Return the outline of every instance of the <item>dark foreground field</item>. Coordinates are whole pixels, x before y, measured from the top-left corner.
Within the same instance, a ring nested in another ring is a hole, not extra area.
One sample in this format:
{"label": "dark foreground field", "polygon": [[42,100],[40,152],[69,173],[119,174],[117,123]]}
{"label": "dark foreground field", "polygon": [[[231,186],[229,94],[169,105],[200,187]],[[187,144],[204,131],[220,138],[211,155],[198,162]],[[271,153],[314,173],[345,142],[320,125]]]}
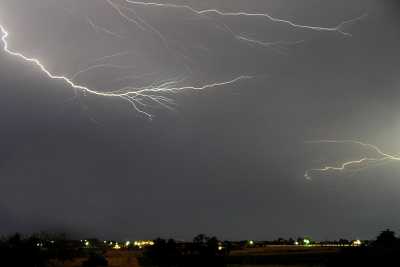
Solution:
{"label": "dark foreground field", "polygon": [[268,246],[264,247],[243,250],[233,251],[227,259],[228,264],[232,267],[259,266],[285,266],[289,267],[318,266],[324,266],[325,262],[329,261],[339,253],[339,248],[335,247],[331,247],[313,246],[309,247],[303,246]]}
{"label": "dark foreground field", "polygon": [[[330,247],[317,247],[289,246],[266,246],[268,247],[240,250],[232,251],[227,258],[227,266],[230,267],[286,267],[309,267],[307,266],[322,267],[326,266],[322,262],[338,252],[338,248]],[[108,267],[146,267],[140,265],[138,260],[141,256],[141,253],[124,250],[109,250],[105,255],[108,261]],[[80,267],[85,259],[84,258],[78,259],[64,263],[62,267]]]}
{"label": "dark foreground field", "polygon": [[[139,254],[135,252],[123,250],[110,250],[105,253],[106,258],[108,262],[108,267],[138,267],[140,266],[137,259],[140,254]],[[76,259],[60,264],[56,267],[81,267],[83,262],[87,259],[85,258],[76,258]]]}

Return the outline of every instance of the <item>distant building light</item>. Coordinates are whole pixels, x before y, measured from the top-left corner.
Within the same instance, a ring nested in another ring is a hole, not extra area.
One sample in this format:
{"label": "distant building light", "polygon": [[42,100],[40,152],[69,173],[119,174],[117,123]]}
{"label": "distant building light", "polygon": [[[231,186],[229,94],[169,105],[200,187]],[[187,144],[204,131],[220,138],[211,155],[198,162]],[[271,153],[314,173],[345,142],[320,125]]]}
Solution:
{"label": "distant building light", "polygon": [[361,240],[356,240],[355,241],[354,240],[352,244],[354,245],[352,246],[361,246],[362,244]]}
{"label": "distant building light", "polygon": [[310,246],[311,241],[308,239],[304,239],[303,241],[304,245],[308,246],[309,244]]}
{"label": "distant building light", "polygon": [[154,245],[154,241],[148,240],[137,240],[139,241],[134,241],[134,246],[135,246],[141,249],[142,248],[148,246],[152,246]]}

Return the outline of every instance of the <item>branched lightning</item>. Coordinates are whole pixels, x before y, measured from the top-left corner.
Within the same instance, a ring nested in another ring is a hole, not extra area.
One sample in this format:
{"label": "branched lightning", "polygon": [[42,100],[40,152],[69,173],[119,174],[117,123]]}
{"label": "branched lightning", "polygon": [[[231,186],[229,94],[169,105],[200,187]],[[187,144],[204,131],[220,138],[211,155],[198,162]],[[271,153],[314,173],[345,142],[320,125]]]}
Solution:
{"label": "branched lightning", "polygon": [[312,144],[351,144],[359,146],[365,148],[366,150],[375,154],[376,155],[372,157],[366,156],[362,156],[358,159],[347,161],[340,163],[336,166],[332,166],[330,165],[317,168],[310,169],[305,171],[304,177],[307,179],[311,179],[311,173],[316,172],[342,171],[356,167],[358,167],[364,164],[373,163],[378,163],[392,161],[400,161],[400,156],[390,154],[386,153],[376,146],[358,141],[352,140],[319,140],[315,141],[309,141],[305,143]]}
{"label": "branched lightning", "polygon": [[3,25],[0,25],[1,37],[4,52],[10,55],[21,59],[26,62],[36,65],[49,79],[59,80],[76,90],[85,93],[104,97],[119,98],[127,101],[140,113],[150,118],[153,116],[142,108],[147,106],[146,102],[153,102],[167,107],[174,102],[163,95],[188,90],[199,91],[218,87],[235,83],[239,81],[252,78],[251,76],[240,76],[228,81],[212,83],[197,87],[195,86],[187,86],[179,87],[175,85],[180,81],[169,81],[156,85],[152,85],[140,88],[128,87],[108,91],[104,92],[75,83],[73,80],[65,76],[54,74],[41,63],[39,59],[29,57],[19,52],[10,50],[8,40],[9,34]]}
{"label": "branched lightning", "polygon": [[101,57],[93,60],[93,62],[98,62],[109,59],[117,57],[119,57],[131,54],[133,53],[130,51],[124,51],[122,52],[114,53],[114,54]]}
{"label": "branched lightning", "polygon": [[[292,42],[283,41],[269,42],[265,42],[250,38],[242,36],[238,36],[236,37],[238,40],[242,40],[250,44],[254,44],[263,47],[271,48],[278,52],[278,53],[285,54],[281,49],[283,47],[298,45],[306,42],[305,41],[305,40],[294,41]],[[276,46],[276,50],[275,48]]]}
{"label": "branched lightning", "polygon": [[358,17],[347,20],[340,23],[335,26],[331,27],[313,26],[296,23],[290,20],[283,19],[275,17],[267,13],[251,13],[242,11],[234,12],[227,12],[216,9],[204,9],[202,10],[196,9],[188,5],[181,5],[166,3],[148,2],[125,0],[128,3],[135,5],[152,7],[175,8],[181,9],[185,9],[189,11],[198,15],[216,14],[220,16],[231,17],[235,16],[238,17],[253,17],[264,18],[272,22],[285,24],[293,28],[317,31],[336,32],[346,36],[350,36],[352,35],[344,30],[345,26],[349,24],[353,23],[364,18],[368,14],[364,14]]}
{"label": "branched lightning", "polygon": [[116,4],[112,1],[110,0],[106,0],[106,1],[121,17],[127,21],[130,22],[134,23],[136,26],[143,30],[147,30],[144,28],[143,28],[139,21],[129,16],[123,12],[120,6]]}
{"label": "branched lightning", "polygon": [[88,23],[95,32],[103,32],[107,34],[118,38],[123,39],[124,37],[119,34],[114,32],[110,30],[95,24],[93,20],[91,18],[87,17],[86,19]]}
{"label": "branched lightning", "polygon": [[[350,24],[354,23],[365,18],[368,14],[364,14],[358,17],[343,21],[336,25],[331,27],[326,27],[300,24],[290,20],[278,18],[266,13],[251,13],[242,11],[234,12],[228,12],[213,8],[209,9],[197,9],[188,5],[182,5],[167,3],[149,2],[126,0],[120,0],[131,6],[135,6],[163,8],[180,9],[188,11],[198,16],[214,22],[224,31],[232,35],[234,39],[247,42],[251,44],[269,48],[277,45],[291,45],[303,42],[303,40],[289,41],[264,41],[249,37],[242,33],[238,34],[225,23],[216,21],[209,16],[213,14],[223,17],[245,17],[266,19],[270,22],[284,24],[295,29],[324,32],[335,32],[347,37],[353,36],[350,32],[345,31],[345,27]],[[156,34],[163,42],[165,46],[169,49],[168,38],[138,15],[136,11],[132,8],[127,6],[115,3],[116,0],[105,0],[112,8],[116,10],[123,19],[129,22],[136,24],[142,30],[148,30]],[[132,16],[128,15],[124,10],[128,11]]]}
{"label": "branched lightning", "polygon": [[[265,19],[270,22],[283,24],[295,29],[338,33],[344,36],[352,36],[345,30],[346,26],[362,19],[365,15],[341,22],[335,26],[327,27],[300,24],[292,21],[275,17],[267,13],[249,13],[244,11],[232,12],[223,11],[218,9],[197,9],[191,6],[166,3],[134,1],[130,0],[102,0],[117,14],[124,20],[135,25],[140,29],[156,35],[173,58],[183,64],[188,73],[192,73],[192,69],[185,61],[190,59],[177,49],[183,47],[183,43],[171,40],[158,29],[143,18],[136,11],[137,7],[152,8],[167,8],[184,10],[197,17],[215,22],[218,28],[231,35],[234,39],[263,47],[267,47],[278,50],[287,46],[303,43],[305,40],[291,41],[264,41],[249,37],[244,33],[238,34],[223,21],[217,21],[216,17],[247,17]],[[129,102],[138,112],[151,118],[151,114],[146,111],[149,105],[156,104],[169,108],[175,103],[168,95],[187,90],[196,91],[210,89],[235,83],[252,77],[245,74],[228,81],[210,83],[200,86],[183,86],[184,79],[170,79],[163,81],[156,81],[149,85],[141,87],[129,86],[101,91],[91,87],[83,85],[77,81],[80,76],[88,72],[102,68],[125,69],[131,69],[135,67],[108,63],[106,60],[134,53],[130,51],[125,51],[102,57],[94,60],[92,65],[78,71],[72,75],[63,75],[55,74],[50,70],[38,59],[24,55],[22,52],[15,51],[9,48],[8,38],[9,34],[3,25],[0,25],[1,40],[4,52],[10,55],[21,59],[38,67],[48,78],[61,81],[72,88],[77,92],[105,97],[119,98]],[[101,32],[123,40],[125,37],[104,27],[98,25],[87,15],[85,19],[95,32]],[[152,76],[156,72],[148,72],[140,74],[136,73],[124,76],[118,80],[134,80],[146,76]],[[182,57],[186,60],[178,60]]]}

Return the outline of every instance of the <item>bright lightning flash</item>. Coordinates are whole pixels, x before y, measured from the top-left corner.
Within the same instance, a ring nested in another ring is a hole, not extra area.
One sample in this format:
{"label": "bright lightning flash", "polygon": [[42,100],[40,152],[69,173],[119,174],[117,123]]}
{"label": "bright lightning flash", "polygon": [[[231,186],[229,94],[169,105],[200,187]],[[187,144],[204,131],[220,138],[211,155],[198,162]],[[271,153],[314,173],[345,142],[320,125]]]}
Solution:
{"label": "bright lightning flash", "polygon": [[[126,0],[120,0],[131,6],[135,6],[153,8],[166,8],[186,10],[197,16],[203,17],[210,20],[210,15],[217,15],[221,17],[243,17],[264,19],[274,23],[283,24],[298,30],[303,30],[323,32],[330,32],[337,33],[349,37],[353,35],[345,30],[346,26],[350,25],[365,18],[369,14],[364,14],[355,18],[350,19],[343,21],[336,25],[331,27],[316,26],[297,23],[287,19],[283,19],[275,17],[267,13],[252,13],[243,11],[229,12],[213,8],[207,9],[197,9],[188,5],[182,5],[167,3],[149,2]],[[120,5],[114,2],[116,0],[104,0],[113,8],[126,20],[132,22],[142,29],[147,28],[159,35],[165,42],[166,39],[161,33],[147,23],[141,18],[137,16],[136,12],[132,8]],[[238,34],[226,24],[222,23],[222,28],[233,36],[235,39],[264,47],[269,47],[278,45],[295,45],[304,41],[303,40],[299,40],[291,42],[285,41],[270,42],[259,40],[245,36],[243,33]],[[122,9],[127,9],[136,17],[133,18],[122,12]],[[146,25],[141,26],[141,22]]]}
{"label": "bright lightning flash", "polygon": [[[32,57],[27,56],[22,53],[9,48],[8,38],[9,34],[3,25],[0,25],[1,40],[4,52],[12,56],[20,58],[26,62],[37,66],[45,75],[51,79],[59,80],[76,90],[88,94],[113,98],[119,98],[129,102],[138,112],[150,118],[153,116],[146,111],[148,104],[157,104],[169,108],[174,105],[174,101],[166,96],[182,91],[189,90],[194,91],[210,89],[235,83],[253,77],[246,75],[242,75],[228,81],[210,83],[200,86],[178,86],[183,81],[174,79],[162,82],[158,82],[142,87],[126,86],[126,87],[103,91],[80,84],[76,81],[77,77],[87,72],[100,68],[129,69],[133,66],[123,66],[111,64],[97,64],[80,71],[69,77],[57,74],[55,74],[42,64],[40,60]],[[302,40],[291,42],[282,41],[268,42],[259,40],[235,33],[231,28],[223,22],[218,22],[210,16],[215,15],[222,17],[247,17],[265,19],[271,22],[283,24],[298,30],[305,30],[331,32],[338,33],[345,36],[352,36],[345,30],[346,26],[360,20],[366,16],[366,15],[344,21],[332,27],[313,26],[296,23],[290,20],[277,18],[267,13],[249,13],[244,11],[232,12],[222,11],[214,8],[210,9],[199,10],[187,5],[181,5],[165,3],[132,1],[133,0],[102,0],[114,9],[121,18],[128,22],[134,23],[138,27],[143,30],[147,30],[158,36],[168,50],[175,56],[181,56],[186,59],[187,57],[176,51],[172,51],[169,39],[165,36],[157,29],[138,15],[134,7],[155,8],[168,8],[185,10],[193,15],[212,21],[217,24],[218,28],[222,29],[230,34],[237,40],[246,42],[264,47],[293,45],[305,42]],[[103,27],[96,25],[94,21],[86,16],[86,20],[92,29],[98,32],[103,32],[109,35],[122,39],[124,37]],[[100,58],[105,59],[129,53],[127,51]],[[187,69],[191,72],[190,67],[184,63]]]}
{"label": "bright lightning flash", "polygon": [[274,17],[267,13],[251,13],[242,11],[236,12],[227,12],[216,9],[210,9],[198,10],[190,6],[186,5],[181,5],[164,3],[148,2],[125,0],[128,3],[135,5],[152,7],[156,7],[173,8],[185,9],[199,15],[216,14],[222,16],[232,16],[251,17],[255,17],[264,18],[273,22],[286,24],[290,26],[296,28],[316,31],[320,31],[337,32],[347,36],[351,36],[351,34],[345,31],[344,28],[346,25],[352,23],[365,17],[366,14],[356,18],[344,21],[333,27],[310,26],[296,23],[292,21],[278,18]]}
{"label": "bright lightning flash", "polygon": [[384,152],[379,148],[377,146],[362,142],[353,140],[319,140],[315,141],[309,141],[305,143],[312,144],[351,144],[359,146],[364,148],[374,153],[376,156],[372,157],[364,156],[354,160],[343,162],[336,166],[324,166],[320,168],[316,168],[307,170],[304,175],[305,178],[311,180],[311,174],[315,172],[343,171],[366,164],[387,162],[394,161],[400,161],[400,157],[396,155],[392,155]]}
{"label": "bright lightning flash", "polygon": [[85,93],[104,97],[119,98],[127,101],[140,113],[152,119],[152,115],[142,109],[146,106],[145,102],[150,101],[168,107],[173,104],[173,100],[163,95],[176,93],[181,91],[190,90],[196,91],[210,89],[235,83],[241,80],[244,80],[252,78],[251,76],[240,76],[229,81],[219,82],[208,84],[199,87],[193,86],[189,86],[177,87],[176,84],[180,81],[169,81],[156,85],[152,85],[140,88],[128,87],[121,88],[116,90],[112,90],[104,92],[78,84],[68,77],[54,74],[45,67],[38,59],[25,56],[24,54],[14,51],[9,48],[8,38],[9,34],[3,25],[0,25],[1,39],[4,52],[12,56],[20,58],[24,61],[36,65],[49,79],[59,80],[67,84],[72,88]]}

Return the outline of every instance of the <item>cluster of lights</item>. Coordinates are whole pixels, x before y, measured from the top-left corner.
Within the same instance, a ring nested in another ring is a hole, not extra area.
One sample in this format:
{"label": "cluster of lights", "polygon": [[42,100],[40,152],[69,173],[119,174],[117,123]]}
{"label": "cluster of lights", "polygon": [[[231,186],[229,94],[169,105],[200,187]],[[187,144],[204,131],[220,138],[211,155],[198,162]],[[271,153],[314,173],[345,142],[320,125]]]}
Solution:
{"label": "cluster of lights", "polygon": [[295,240],[294,245],[298,246],[300,245],[307,246],[311,246],[311,240],[307,238],[304,238],[304,239],[299,242],[300,241],[296,241]]}
{"label": "cluster of lights", "polygon": [[153,246],[154,245],[154,241],[148,240],[139,240],[141,241],[136,241],[134,242],[134,246],[141,248],[149,246]]}
{"label": "cluster of lights", "polygon": [[122,248],[120,244],[117,242],[109,241],[105,240],[102,242],[106,245],[107,245],[113,249],[114,249],[118,250]]}
{"label": "cluster of lights", "polygon": [[[106,240],[104,240],[103,243],[104,245],[109,247],[110,248],[117,250],[134,246],[134,247],[143,248],[148,246],[152,246],[154,245],[154,241],[150,240],[143,240],[133,241],[118,242]],[[90,241],[85,239],[86,240],[80,240],[84,247],[88,248],[92,246],[93,245],[96,247],[96,245],[92,244],[91,245]],[[37,246],[42,246],[39,242]]]}
{"label": "cluster of lights", "polygon": [[[40,242],[36,243],[36,246],[39,247],[43,247],[44,245],[44,243],[43,242]],[[55,242],[54,240],[48,240],[44,242],[47,244],[48,244],[48,242],[52,244],[56,243]]]}
{"label": "cluster of lights", "polygon": [[353,240],[351,243],[347,244],[327,244],[321,243],[323,244],[314,243],[316,244],[311,244],[311,240],[307,238],[306,238],[301,241],[296,241],[295,240],[294,245],[299,246],[299,245],[308,246],[313,246],[332,247],[350,247],[348,246],[356,247],[364,245],[362,244],[364,243],[360,240]]}
{"label": "cluster of lights", "polygon": [[102,242],[106,245],[107,245],[113,249],[119,250],[120,249],[124,248],[128,248],[132,246],[140,248],[144,248],[145,247],[154,245],[154,241],[148,240],[131,241],[127,241],[118,243],[119,242],[108,241],[106,240]]}

